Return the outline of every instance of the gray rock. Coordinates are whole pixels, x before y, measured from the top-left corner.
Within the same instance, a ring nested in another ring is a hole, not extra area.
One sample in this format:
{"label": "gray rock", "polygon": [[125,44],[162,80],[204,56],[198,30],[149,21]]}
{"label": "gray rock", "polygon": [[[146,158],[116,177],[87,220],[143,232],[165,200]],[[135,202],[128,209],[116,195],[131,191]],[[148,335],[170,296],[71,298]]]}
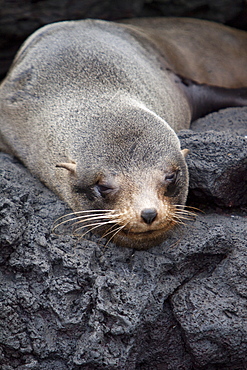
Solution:
{"label": "gray rock", "polygon": [[172,298],[173,311],[182,328],[185,340],[196,364],[200,367],[210,364],[222,364],[224,369],[232,368],[234,363],[237,364],[239,369],[246,369],[247,365],[247,311],[246,307],[247,291],[247,256],[246,245],[247,235],[246,218],[235,217],[233,222],[229,221],[229,229],[232,234],[233,249],[209,274],[201,273],[194,277],[174,294]]}
{"label": "gray rock", "polygon": [[247,203],[247,107],[242,108],[229,108],[200,119],[192,124],[191,130],[181,131],[179,135],[183,148],[190,148],[190,154],[187,161],[189,167],[190,177],[190,188],[192,196],[196,197],[201,201],[213,202],[220,206],[227,207],[246,207]]}

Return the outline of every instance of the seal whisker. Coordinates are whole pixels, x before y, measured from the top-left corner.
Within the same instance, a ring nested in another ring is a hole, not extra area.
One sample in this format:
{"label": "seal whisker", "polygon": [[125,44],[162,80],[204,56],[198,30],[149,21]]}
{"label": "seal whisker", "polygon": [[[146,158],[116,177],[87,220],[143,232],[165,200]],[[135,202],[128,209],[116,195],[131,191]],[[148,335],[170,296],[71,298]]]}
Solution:
{"label": "seal whisker", "polygon": [[188,222],[184,222],[182,221],[178,220],[174,222],[176,222],[177,232],[181,227],[181,231],[182,230],[184,226],[192,228],[193,228],[195,227],[191,224],[186,223]]}
{"label": "seal whisker", "polygon": [[175,207],[180,208],[185,211],[191,212],[189,211],[192,210],[204,213],[202,210],[196,207],[186,205],[176,204]]}
{"label": "seal whisker", "polygon": [[195,219],[195,216],[194,215],[190,215],[186,214],[188,215],[184,214],[186,215],[175,213],[175,217],[179,218],[177,219],[191,220]]}
{"label": "seal whisker", "polygon": [[196,213],[189,210],[184,209],[180,209],[176,207],[177,208],[175,208],[177,212],[186,213],[190,214],[191,213],[195,214]]}
{"label": "seal whisker", "polygon": [[193,217],[186,217],[182,215],[174,214],[172,217],[173,220],[181,221],[182,223],[182,220],[186,221],[190,221],[194,219]]}
{"label": "seal whisker", "polygon": [[114,212],[114,210],[101,210],[93,209],[91,210],[84,210],[72,212],[64,215],[60,217],[56,220],[56,222],[59,221],[59,220],[69,216],[74,216],[78,214],[84,213],[88,214],[86,213],[93,213],[97,214],[97,212],[107,213],[110,212]]}
{"label": "seal whisker", "polygon": [[[112,212],[115,210],[111,209],[109,210],[103,209],[93,209],[89,210],[83,210],[77,211],[67,214],[68,215],[73,215],[83,213],[90,213],[105,212]],[[61,217],[67,216],[65,215]]]}
{"label": "seal whisker", "polygon": [[[76,229],[76,231],[82,228],[90,226],[95,225],[95,223],[91,224],[88,225],[87,222],[92,221],[99,221],[98,224],[103,224],[103,225],[111,223],[113,223],[113,224],[112,228],[116,223],[116,220],[114,219],[109,219],[109,217],[93,217],[80,221],[82,220],[73,223],[71,226],[72,228],[79,224],[81,224],[86,223],[80,227],[81,228]],[[106,220],[108,222],[103,222]]]}
{"label": "seal whisker", "polygon": [[176,205],[174,206],[177,212],[188,213],[196,213],[194,212],[189,210],[181,207],[181,208]]}
{"label": "seal whisker", "polygon": [[[121,216],[125,214],[125,212],[120,213],[116,214],[116,218],[115,220],[113,219],[115,222],[110,228],[108,228],[102,236],[101,238],[105,238],[106,237],[110,234],[116,231],[116,232],[120,231],[121,227],[122,229],[121,225],[119,225],[118,221],[121,221],[120,215]],[[129,221],[123,226],[124,228],[129,222]],[[118,230],[115,229],[118,228]]]}
{"label": "seal whisker", "polygon": [[116,223],[114,224],[108,229],[106,231],[102,236],[101,238],[104,238],[108,235],[115,231],[114,227],[118,227],[120,226]]}
{"label": "seal whisker", "polygon": [[75,230],[74,233],[78,232],[79,230],[89,227],[91,228],[86,231],[86,232],[79,236],[81,237],[81,238],[85,236],[88,233],[95,229],[108,224],[111,223],[115,222],[113,221],[107,221],[109,222],[96,223],[95,225],[95,223],[87,225],[85,225]]}
{"label": "seal whisker", "polygon": [[[102,223],[100,222],[96,224],[84,225],[84,226],[77,229],[73,232],[74,234],[75,235],[76,235],[78,234],[75,234],[75,233],[82,229],[87,228],[85,227],[90,227],[90,229],[89,229],[84,233],[80,235],[79,234],[77,235],[81,237],[80,238],[80,239],[84,237],[85,235],[101,226],[108,225],[106,224],[113,222],[111,221],[109,222],[102,222]],[[90,226],[95,226],[93,227]]]}
{"label": "seal whisker", "polygon": [[78,222],[75,222],[71,225],[73,226],[77,224],[94,220],[98,220],[105,219],[110,221],[114,220],[115,221],[123,214],[117,213],[119,214],[115,214],[101,215],[102,214],[96,215],[93,214],[88,218],[87,219],[88,215],[82,216],[77,217],[73,219],[71,219],[71,221],[75,220]]}
{"label": "seal whisker", "polygon": [[69,217],[67,216],[72,215],[74,216],[74,213],[71,213],[68,215],[63,216],[56,220],[52,230],[54,231],[56,229],[60,226],[70,222],[81,220],[77,222],[72,224],[72,226],[77,223],[90,221],[94,219],[107,219],[116,218],[122,215],[120,213],[116,214],[95,214],[91,213],[89,216],[88,214],[81,216],[72,217],[63,221],[58,224],[55,223],[65,217]]}
{"label": "seal whisker", "polygon": [[186,225],[185,222],[184,222],[179,218],[178,218],[174,215],[171,219],[171,221],[175,222],[175,224],[184,225]]}
{"label": "seal whisker", "polygon": [[[59,223],[60,224],[55,224],[53,227],[52,231],[54,231],[62,225],[64,225],[71,222],[75,221],[79,219],[79,217],[73,217],[75,218],[70,218]],[[100,216],[98,215],[93,218],[90,218],[90,220],[95,219],[103,218],[105,216]],[[83,222],[83,221],[79,221],[77,223]],[[71,226],[72,226],[76,223],[73,223]],[[83,220],[85,221],[88,220],[87,218],[86,220]],[[85,216],[85,217],[89,217],[87,216],[89,215]],[[107,219],[109,219],[108,216]]]}
{"label": "seal whisker", "polygon": [[176,215],[190,217],[194,218],[198,215],[194,212],[188,211],[189,210],[179,209],[175,208],[175,211],[174,212]]}
{"label": "seal whisker", "polygon": [[101,216],[103,215],[95,216],[94,214],[94,216],[87,218],[81,219],[81,217],[75,218],[76,219],[72,219],[69,221],[74,221],[74,220],[77,222],[73,222],[71,226],[72,227],[79,224],[85,223],[91,221],[103,220],[107,220],[111,221],[110,220],[109,216]]}
{"label": "seal whisker", "polygon": [[[108,235],[116,231],[116,229],[113,229],[115,226],[119,228],[122,228],[121,224],[120,226],[117,222],[113,225],[107,230],[106,231],[102,236],[102,238],[107,236]],[[122,226],[125,227],[129,222],[129,221],[125,223],[126,224]]]}
{"label": "seal whisker", "polygon": [[186,225],[186,221],[190,221],[195,219],[196,215],[197,216],[195,212],[191,212],[191,211],[184,209],[181,205],[181,208],[178,208],[176,204],[174,211],[174,212],[172,215],[172,221],[173,221],[177,224],[184,225],[184,226]]}
{"label": "seal whisker", "polygon": [[111,231],[115,233],[110,237],[110,238],[105,245],[106,248],[107,246],[110,242],[122,229],[126,227],[129,222],[125,222],[127,223],[121,226],[119,226],[119,227],[116,231],[114,230]]}

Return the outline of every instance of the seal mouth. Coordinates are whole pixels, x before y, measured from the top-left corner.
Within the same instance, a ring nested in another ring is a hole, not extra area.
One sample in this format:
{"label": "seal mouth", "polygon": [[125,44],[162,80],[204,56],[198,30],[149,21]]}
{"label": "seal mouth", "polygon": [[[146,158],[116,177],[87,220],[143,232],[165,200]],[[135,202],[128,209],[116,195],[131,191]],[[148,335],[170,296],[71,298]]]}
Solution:
{"label": "seal mouth", "polygon": [[158,229],[154,230],[148,230],[140,232],[136,232],[127,230],[122,230],[122,234],[123,233],[127,236],[131,238],[137,238],[150,237],[148,236],[153,237],[157,235],[159,235],[165,231],[162,229]]}
{"label": "seal mouth", "polygon": [[168,222],[167,224],[162,227],[154,229],[145,230],[141,231],[134,231],[133,229],[129,228],[125,228],[120,231],[120,235],[121,234],[131,240],[137,240],[135,241],[145,242],[145,239],[150,241],[153,240],[157,240],[161,238],[175,226],[173,222]]}
{"label": "seal mouth", "polygon": [[115,237],[115,242],[116,242],[120,245],[129,247],[134,248],[140,250],[144,250],[148,249],[153,246],[160,244],[165,238],[167,232],[166,228],[159,228],[161,229],[152,230],[148,230],[140,232],[139,230],[138,232],[127,230],[129,229],[121,230]]}

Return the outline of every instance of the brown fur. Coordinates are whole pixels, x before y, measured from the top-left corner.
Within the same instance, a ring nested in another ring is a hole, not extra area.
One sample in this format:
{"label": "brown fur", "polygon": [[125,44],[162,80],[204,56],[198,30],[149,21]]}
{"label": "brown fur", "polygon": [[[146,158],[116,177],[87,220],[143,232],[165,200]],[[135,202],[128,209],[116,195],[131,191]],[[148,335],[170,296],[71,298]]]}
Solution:
{"label": "brown fur", "polygon": [[35,33],[26,41],[18,53],[8,74],[0,88],[0,148],[16,156],[42,181],[68,203],[77,214],[71,218],[76,228],[83,231],[87,226],[124,246],[142,249],[161,242],[166,236],[168,231],[188,217],[188,213],[183,210],[188,190],[188,175],[185,159],[186,151],[181,151],[179,141],[175,133],[183,128],[189,128],[191,119],[219,107],[231,105],[246,105],[246,91],[240,89],[236,92],[194,84],[192,79],[199,83],[217,84],[222,87],[242,88],[247,85],[246,65],[247,57],[247,40],[246,33],[205,21],[176,19],[127,20],[124,24],[93,20],[62,22],[46,26]]}

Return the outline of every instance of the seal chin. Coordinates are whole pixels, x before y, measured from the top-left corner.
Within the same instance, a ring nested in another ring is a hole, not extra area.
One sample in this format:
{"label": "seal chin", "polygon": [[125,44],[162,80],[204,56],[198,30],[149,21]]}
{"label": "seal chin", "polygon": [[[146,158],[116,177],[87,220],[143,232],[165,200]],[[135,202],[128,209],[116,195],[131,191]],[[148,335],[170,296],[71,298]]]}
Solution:
{"label": "seal chin", "polygon": [[133,234],[134,238],[136,235],[137,239],[139,237],[145,237],[153,235],[153,236],[158,234],[160,234],[160,230],[147,230],[149,231],[137,232],[126,232],[127,235],[132,236]]}
{"label": "seal chin", "polygon": [[174,228],[174,223],[172,222],[166,226],[166,228],[150,230],[140,231],[142,232],[137,232],[126,229],[121,231],[115,236],[113,242],[124,247],[134,248],[140,250],[144,250],[157,245],[161,244],[168,236],[170,230]]}

